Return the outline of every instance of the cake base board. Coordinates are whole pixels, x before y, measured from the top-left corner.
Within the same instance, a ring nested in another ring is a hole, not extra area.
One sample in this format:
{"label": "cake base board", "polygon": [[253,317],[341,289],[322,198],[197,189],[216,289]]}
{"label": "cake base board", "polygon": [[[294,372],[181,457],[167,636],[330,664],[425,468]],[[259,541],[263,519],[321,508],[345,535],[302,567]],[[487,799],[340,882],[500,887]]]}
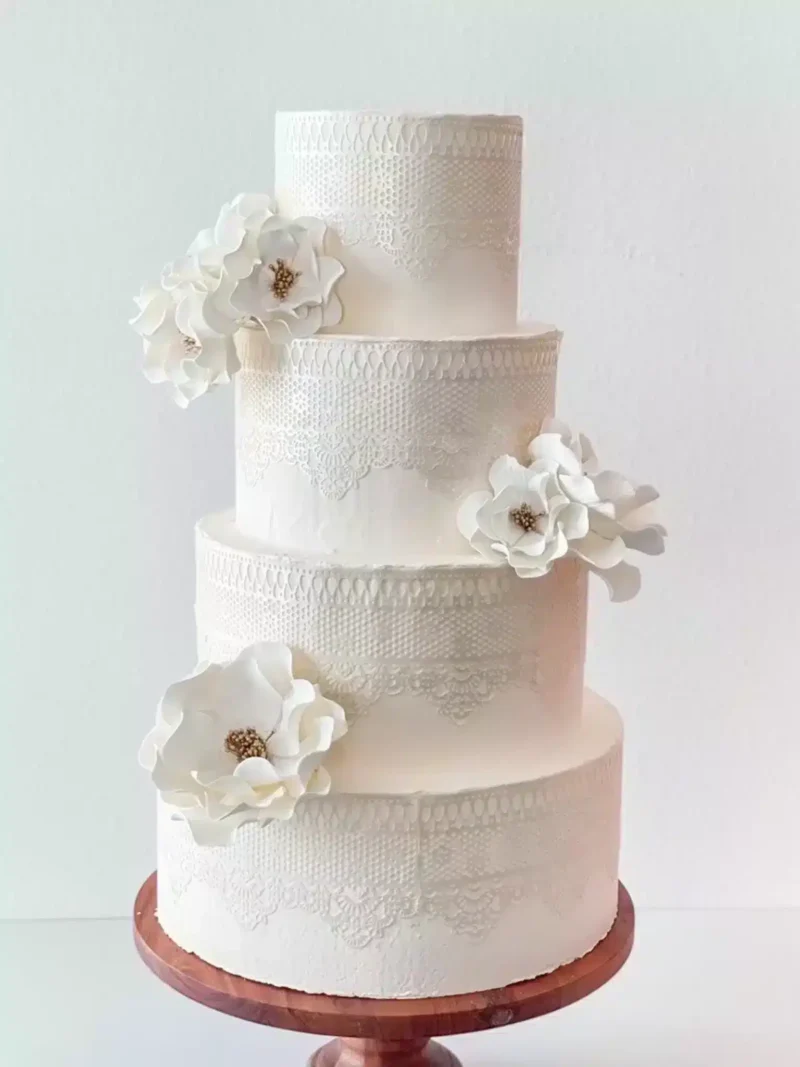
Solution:
{"label": "cake base board", "polygon": [[587,955],[546,975],[493,990],[432,998],[387,1000],[310,994],[236,977],[183,950],[168,938],[156,920],[156,872],[140,888],[134,908],[134,939],[141,959],[162,981],[189,998],[218,1011],[264,1025],[316,1034],[339,1035],[311,1056],[312,1067],[460,1067],[458,1059],[431,1037],[490,1029],[544,1015],[574,1003],[606,984],[625,964],[634,942],[635,915],[633,901],[620,882],[618,916],[607,936]]}

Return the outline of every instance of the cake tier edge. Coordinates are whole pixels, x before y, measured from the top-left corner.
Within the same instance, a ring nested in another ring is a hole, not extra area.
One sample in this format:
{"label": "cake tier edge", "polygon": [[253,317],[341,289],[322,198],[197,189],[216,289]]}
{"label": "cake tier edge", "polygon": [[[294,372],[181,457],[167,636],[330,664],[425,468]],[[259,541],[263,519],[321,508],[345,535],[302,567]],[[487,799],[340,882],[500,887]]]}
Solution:
{"label": "cake tier edge", "polygon": [[391,560],[406,560],[427,551],[441,554],[463,551],[466,544],[455,523],[459,502],[473,490],[485,489],[491,464],[502,454],[522,455],[544,419],[554,411],[560,332],[551,327],[534,323],[514,334],[432,340],[335,335],[298,339],[287,345],[271,345],[264,331],[242,328],[235,338],[242,370],[236,375],[236,507],[238,528],[271,544],[278,550],[375,559],[382,553]]}
{"label": "cake tier edge", "polygon": [[179,947],[236,976],[313,993],[380,998],[413,998],[457,994],[498,987],[547,973],[590,952],[613,925],[617,910],[622,750],[622,725],[615,709],[597,696],[588,695],[585,720],[594,740],[579,759],[570,756],[560,770],[524,781],[485,789],[405,796],[336,794],[301,801],[292,819],[262,827],[245,823],[229,845],[213,847],[195,845],[188,827],[161,805],[159,821],[158,922]]}
{"label": "cake tier edge", "polygon": [[437,336],[512,328],[517,314],[523,127],[518,116],[404,115],[369,112],[277,112],[275,122],[275,194],[280,211],[290,217],[313,215],[328,225],[327,250],[346,267],[338,291],[344,310],[341,328],[380,336],[400,332]]}
{"label": "cake tier edge", "polygon": [[297,668],[344,708],[350,727],[346,740],[334,746],[327,766],[337,788],[348,792],[448,790],[520,779],[538,770],[580,730],[585,650],[587,572],[578,560],[559,561],[550,574],[536,580],[519,578],[512,570],[475,556],[421,566],[354,564],[270,554],[260,543],[239,534],[229,514],[207,516],[197,527],[197,581],[196,614],[199,660],[226,662],[255,642],[277,641],[292,647]]}

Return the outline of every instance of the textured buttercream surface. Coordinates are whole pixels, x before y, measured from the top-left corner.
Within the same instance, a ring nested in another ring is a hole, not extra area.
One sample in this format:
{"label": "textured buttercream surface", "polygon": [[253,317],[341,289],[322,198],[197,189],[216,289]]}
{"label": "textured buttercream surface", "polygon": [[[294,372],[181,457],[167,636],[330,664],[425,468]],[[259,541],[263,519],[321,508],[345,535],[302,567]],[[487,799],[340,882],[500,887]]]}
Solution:
{"label": "textured buttercream surface", "polygon": [[292,820],[263,827],[243,826],[230,846],[205,848],[195,844],[187,828],[162,807],[159,831],[159,919],[168,935],[181,947],[226,970],[256,980],[313,992],[374,997],[438,996],[500,986],[542,974],[588,952],[607,933],[616,915],[622,737],[620,721],[614,709],[590,694],[587,699],[582,730],[547,773],[514,783],[437,795],[422,793],[410,796],[340,794],[302,801]]}
{"label": "textured buttercream surface", "polygon": [[516,116],[423,115],[325,111],[278,113],[275,134],[275,187],[280,209],[288,215],[319,217],[330,226],[329,249],[348,270],[339,288],[345,313],[340,330],[380,335],[441,336],[511,330],[516,323],[522,143],[522,122]]}
{"label": "textured buttercream surface", "polygon": [[344,705],[351,727],[346,743],[334,747],[327,764],[336,788],[356,792],[384,789],[400,792],[460,788],[523,777],[578,727],[581,709],[586,615],[586,572],[576,561],[563,561],[545,578],[527,581],[476,556],[422,565],[360,565],[276,555],[237,531],[230,515],[204,518],[197,530],[197,622],[199,658],[213,661],[230,658],[257,639],[288,642],[326,692]]}
{"label": "textured buttercream surface", "polygon": [[243,328],[235,339],[241,366],[236,383],[237,514],[206,517],[197,528],[197,634],[200,659],[225,661],[256,640],[288,643],[299,668],[344,708],[349,729],[325,760],[333,784],[329,796],[302,796],[289,820],[241,826],[229,845],[202,846],[162,802],[159,817],[159,921],[177,945],[236,975],[301,990],[353,996],[413,998],[488,989],[543,974],[590,951],[608,931],[616,915],[622,732],[617,711],[583,689],[587,574],[579,562],[560,560],[548,575],[529,581],[473,552],[457,530],[456,510],[467,493],[485,488],[490,464],[504,452],[520,457],[554,404],[559,332],[516,325],[522,121],[515,116],[389,115],[372,112],[304,112],[277,116],[275,194],[281,214],[324,219],[328,249],[347,269],[337,290],[345,310],[338,330],[270,347],[263,333]]}
{"label": "textured buttercream surface", "polygon": [[505,453],[521,455],[546,416],[553,414],[560,333],[542,326],[510,335],[442,340],[385,339],[328,335],[298,340],[287,346],[270,346],[263,331],[241,330],[236,342],[243,368],[236,377],[237,524],[245,532],[261,538],[278,550],[393,562],[463,552],[466,545],[455,524],[458,503],[472,490],[485,488],[488,469],[496,457]]}

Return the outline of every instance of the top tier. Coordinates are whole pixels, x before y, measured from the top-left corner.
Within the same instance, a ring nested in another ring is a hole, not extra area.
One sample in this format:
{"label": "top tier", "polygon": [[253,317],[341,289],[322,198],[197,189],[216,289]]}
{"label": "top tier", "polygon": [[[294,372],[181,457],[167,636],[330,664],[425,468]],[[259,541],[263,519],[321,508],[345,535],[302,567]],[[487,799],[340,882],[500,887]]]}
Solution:
{"label": "top tier", "polygon": [[276,115],[275,189],[279,210],[291,217],[308,215],[324,219],[330,228],[327,239],[330,252],[343,262],[347,271],[338,288],[345,315],[336,332],[428,338],[508,332],[516,328],[522,140],[522,120],[517,116],[395,115],[366,112],[283,112]]}

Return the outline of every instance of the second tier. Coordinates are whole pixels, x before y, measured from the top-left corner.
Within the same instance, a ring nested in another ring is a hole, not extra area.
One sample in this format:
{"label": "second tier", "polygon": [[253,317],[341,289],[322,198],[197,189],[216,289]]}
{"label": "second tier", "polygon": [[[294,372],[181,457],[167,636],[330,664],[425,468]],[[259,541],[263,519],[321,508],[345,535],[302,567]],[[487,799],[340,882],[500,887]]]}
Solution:
{"label": "second tier", "polygon": [[467,492],[484,488],[492,460],[504,453],[521,455],[545,417],[553,413],[560,334],[549,326],[504,336],[433,341],[326,336],[299,339],[286,346],[271,346],[262,330],[241,329],[236,340],[242,368],[236,379],[237,526],[244,532],[264,540],[277,551],[327,555],[348,559],[406,562],[465,551],[465,544],[455,525],[459,501]]}
{"label": "second tier", "polygon": [[547,577],[520,579],[511,569],[471,557],[420,566],[352,564],[275,555],[265,545],[240,533],[229,514],[204,518],[197,530],[197,621],[199,658],[214,661],[227,660],[255,641],[279,641],[292,647],[297,665],[344,707],[350,726],[346,742],[333,747],[327,765],[337,789],[355,792],[378,790],[405,793],[489,786],[548,771],[551,762],[580,724],[585,650],[586,572],[576,561],[560,561]]}

